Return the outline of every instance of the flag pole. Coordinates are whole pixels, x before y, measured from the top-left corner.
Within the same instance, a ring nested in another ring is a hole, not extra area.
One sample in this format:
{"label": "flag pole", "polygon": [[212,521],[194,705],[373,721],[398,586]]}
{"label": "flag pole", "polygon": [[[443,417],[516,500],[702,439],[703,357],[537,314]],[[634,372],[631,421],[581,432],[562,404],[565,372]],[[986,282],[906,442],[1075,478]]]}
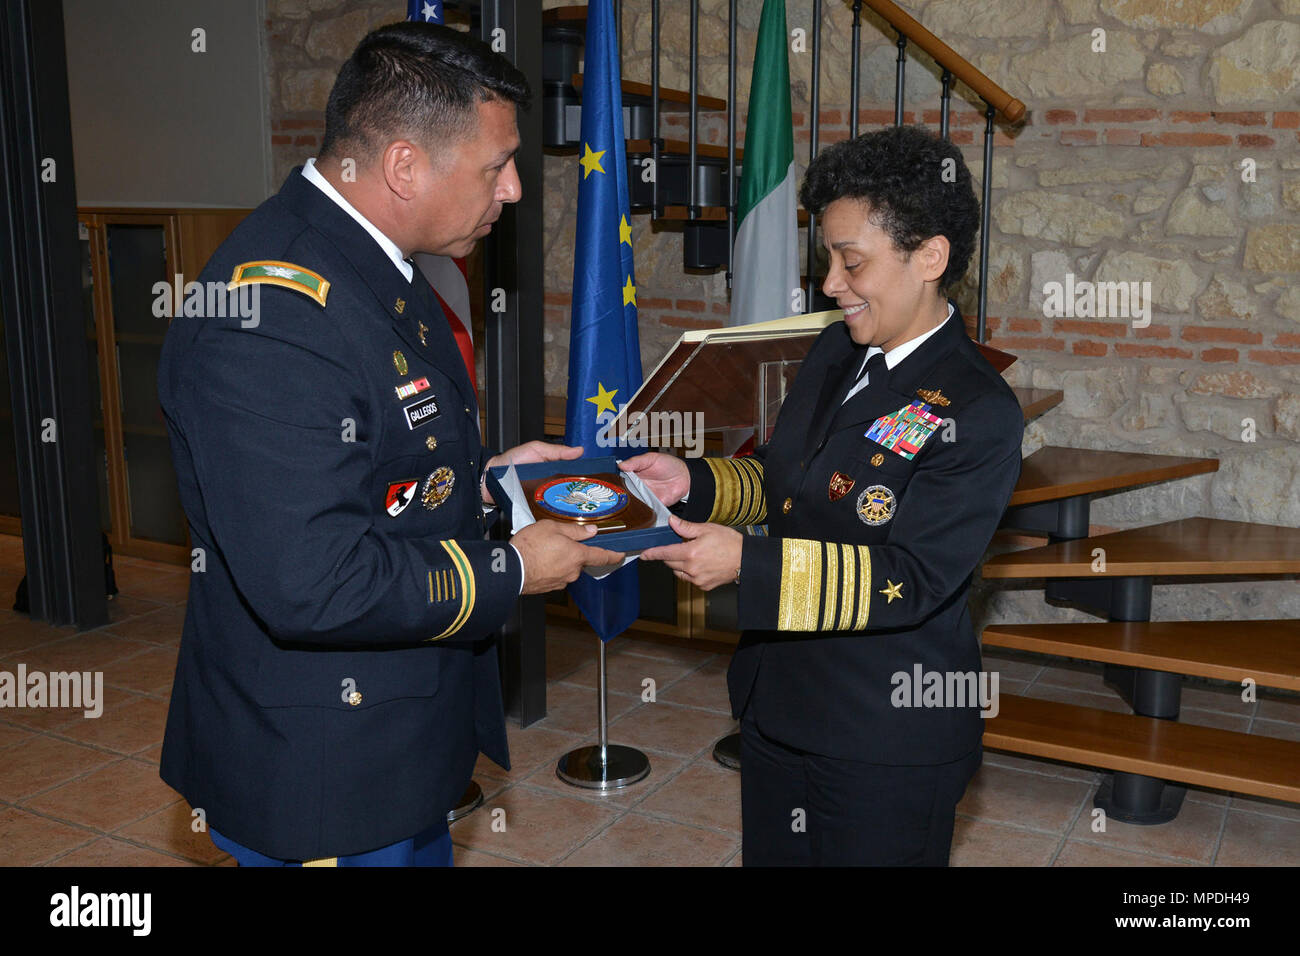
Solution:
{"label": "flag pole", "polygon": [[620,789],[642,780],[649,774],[650,766],[647,756],[637,749],[608,742],[607,669],[605,642],[598,639],[598,743],[577,748],[561,757],[557,766],[557,776],[568,784],[586,789],[609,791]]}
{"label": "flag pole", "polygon": [[[616,13],[609,0],[593,0],[588,4],[585,46],[578,211],[576,229],[569,386],[566,414],[566,442],[582,446],[588,454],[602,445],[600,426],[601,405],[591,393],[633,395],[642,383],[636,320],[636,296],[622,111],[622,89]],[[621,789],[647,777],[650,767],[647,755],[633,748],[608,743],[608,676],[605,641],[626,629],[636,617],[639,598],[635,566],[616,570],[601,580],[581,579],[570,586],[570,595],[598,635],[597,744],[581,747],[559,758],[556,776],[572,786],[602,791]]]}

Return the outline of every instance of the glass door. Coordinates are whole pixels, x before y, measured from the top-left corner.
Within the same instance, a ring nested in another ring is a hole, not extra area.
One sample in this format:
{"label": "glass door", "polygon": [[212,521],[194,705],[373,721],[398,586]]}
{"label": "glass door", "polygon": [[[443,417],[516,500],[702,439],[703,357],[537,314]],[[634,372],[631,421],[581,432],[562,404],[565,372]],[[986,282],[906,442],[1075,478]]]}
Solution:
{"label": "glass door", "polygon": [[94,321],[86,332],[101,403],[94,430],[98,450],[102,448],[105,464],[101,487],[101,513],[116,553],[173,561],[188,560],[188,532],[176,485],[166,430],[157,396],[157,368],[169,318],[154,315],[157,283],[172,284],[176,271],[176,226],[172,215],[108,213],[85,215],[90,235],[88,246],[91,265],[88,293],[94,304]]}

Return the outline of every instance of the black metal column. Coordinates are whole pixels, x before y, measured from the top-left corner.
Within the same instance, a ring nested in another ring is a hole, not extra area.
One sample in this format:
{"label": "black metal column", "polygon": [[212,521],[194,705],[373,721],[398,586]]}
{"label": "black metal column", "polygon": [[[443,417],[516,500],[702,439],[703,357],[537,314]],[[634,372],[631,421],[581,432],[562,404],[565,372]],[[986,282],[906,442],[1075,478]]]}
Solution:
{"label": "black metal column", "polygon": [[[1104,810],[1109,817],[1131,824],[1150,825],[1167,822],[1177,817],[1187,789],[1154,777],[1115,771],[1102,782],[1093,804]],[[1176,721],[1179,715],[1182,676],[1174,673],[1108,664],[1104,668],[1104,680],[1119,692],[1137,715]],[[1114,579],[1108,616],[1111,621],[1149,621],[1153,581],[1152,577],[1127,577]]]}
{"label": "black metal column", "polygon": [[5,325],[26,567],[32,618],[89,629],[108,622],[92,424],[97,397],[92,395],[80,291],[75,186],[62,5],[41,0],[6,0],[0,19],[0,186],[5,210],[0,220],[0,305]]}
{"label": "black metal column", "polygon": [[[501,451],[527,440],[542,438],[544,425],[543,312],[544,263],[541,224],[543,220],[542,11],[536,0],[483,0],[480,38],[491,44],[496,28],[504,30],[505,54],[528,78],[536,98],[531,108],[518,114],[521,147],[515,159],[522,186],[522,201],[506,207],[484,248],[487,428],[484,443]],[[506,710],[524,727],[546,716],[544,599],[540,596],[521,597],[517,610],[502,629],[501,658]],[[503,312],[493,308],[503,298],[495,290],[504,290]]]}

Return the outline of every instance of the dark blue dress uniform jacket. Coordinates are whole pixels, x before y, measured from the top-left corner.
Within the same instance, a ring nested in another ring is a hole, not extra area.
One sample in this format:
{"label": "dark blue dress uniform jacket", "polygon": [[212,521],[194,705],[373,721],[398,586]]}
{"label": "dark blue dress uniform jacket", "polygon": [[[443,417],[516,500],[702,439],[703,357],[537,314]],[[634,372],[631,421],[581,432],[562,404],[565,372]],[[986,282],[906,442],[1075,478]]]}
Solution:
{"label": "dark blue dress uniform jacket", "polygon": [[[314,272],[329,282],[324,305],[303,289],[262,283],[256,324],[237,316],[176,317],[168,330],[159,371],[159,396],[168,426],[182,502],[203,570],[194,571],[161,759],[161,776],[232,840],[279,859],[304,859],[361,853],[413,836],[443,818],[467,786],[479,751],[509,767],[495,648],[486,637],[503,623],[521,589],[522,569],[516,552],[506,544],[487,540],[478,484],[488,452],[480,446],[475,396],[445,318],[418,269],[409,283],[364,229],[295,169],[279,193],[257,208],[216,251],[199,280],[230,282],[241,263],[271,261]],[[429,387],[402,399],[396,388],[422,379]]]}
{"label": "dark blue dress uniform jacket", "polygon": [[[752,717],[764,734],[791,747],[837,758],[892,765],[938,764],[957,759],[978,746],[983,729],[978,707],[894,707],[895,674],[979,672],[980,653],[966,604],[970,578],[990,542],[1019,475],[1023,414],[1012,390],[979,353],[956,312],[943,327],[888,372],[886,388],[867,387],[839,407],[866,350],[853,343],[843,321],[829,326],[814,343],[782,408],[770,442],[751,458],[690,460],[691,486],[683,517],[739,525],[768,523],[769,537],[747,536],[743,544],[738,606],[743,635],[727,675],[733,714]],[[865,436],[875,421],[919,401],[948,424],[934,431],[911,460]]]}

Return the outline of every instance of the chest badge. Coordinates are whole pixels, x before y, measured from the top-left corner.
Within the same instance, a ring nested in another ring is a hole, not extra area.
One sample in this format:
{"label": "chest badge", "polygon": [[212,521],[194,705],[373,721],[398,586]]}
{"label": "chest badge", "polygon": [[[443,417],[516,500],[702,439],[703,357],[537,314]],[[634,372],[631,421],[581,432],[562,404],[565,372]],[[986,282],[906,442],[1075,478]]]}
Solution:
{"label": "chest badge", "polygon": [[397,517],[414,499],[419,480],[419,478],[390,483],[387,490],[385,501],[385,510],[390,517]]}
{"label": "chest badge", "polygon": [[422,500],[424,507],[428,510],[437,509],[450,495],[454,486],[455,478],[453,469],[447,466],[443,466],[431,473],[425,480],[422,492]]}
{"label": "chest badge", "polygon": [[838,501],[851,491],[855,483],[854,479],[838,471],[834,471],[830,479],[828,490],[828,497],[830,501]]}
{"label": "chest badge", "polygon": [[896,497],[890,489],[882,485],[873,485],[863,490],[856,502],[856,510],[859,518],[868,526],[880,526],[891,520],[896,509]]}
{"label": "chest badge", "polygon": [[916,393],[928,404],[942,407],[946,407],[950,405],[950,400],[942,394],[941,389],[930,390],[926,389],[917,389]]}
{"label": "chest badge", "polygon": [[395,369],[399,375],[406,375],[408,371],[408,366],[406,358],[400,350],[396,350],[393,354],[393,361]]}
{"label": "chest badge", "polygon": [[880,467],[884,461],[884,456],[880,453],[876,453],[871,458],[870,462],[873,467]]}
{"label": "chest badge", "polygon": [[427,346],[426,336],[429,328],[421,321],[418,324],[418,338],[422,346]]}

